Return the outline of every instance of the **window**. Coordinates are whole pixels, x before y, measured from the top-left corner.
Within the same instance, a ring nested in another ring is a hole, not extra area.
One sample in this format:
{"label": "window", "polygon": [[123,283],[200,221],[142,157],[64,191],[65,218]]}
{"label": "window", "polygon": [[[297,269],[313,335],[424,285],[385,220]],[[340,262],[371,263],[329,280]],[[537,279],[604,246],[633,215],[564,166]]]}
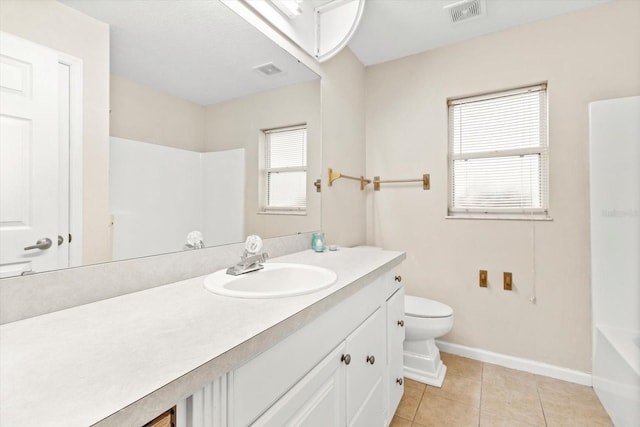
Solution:
{"label": "window", "polygon": [[546,84],[449,101],[449,216],[486,217],[491,215],[521,217],[547,216],[548,207],[548,156]]}
{"label": "window", "polygon": [[264,143],[262,153],[262,212],[302,213],[306,212],[307,150],[307,132],[306,125],[274,129],[264,131]]}

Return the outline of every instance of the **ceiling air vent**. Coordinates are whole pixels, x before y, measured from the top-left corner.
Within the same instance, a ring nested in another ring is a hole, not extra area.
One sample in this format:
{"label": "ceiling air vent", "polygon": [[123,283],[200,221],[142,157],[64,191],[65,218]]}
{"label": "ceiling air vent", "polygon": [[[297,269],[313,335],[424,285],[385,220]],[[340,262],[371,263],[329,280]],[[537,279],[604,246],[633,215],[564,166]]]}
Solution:
{"label": "ceiling air vent", "polygon": [[450,18],[452,23],[455,24],[465,21],[480,17],[485,15],[486,9],[485,0],[464,0],[444,6],[445,9],[448,9]]}
{"label": "ceiling air vent", "polygon": [[265,64],[254,67],[253,69],[260,74],[261,74],[266,77],[272,77],[276,75],[281,74],[283,71],[275,65],[270,62]]}

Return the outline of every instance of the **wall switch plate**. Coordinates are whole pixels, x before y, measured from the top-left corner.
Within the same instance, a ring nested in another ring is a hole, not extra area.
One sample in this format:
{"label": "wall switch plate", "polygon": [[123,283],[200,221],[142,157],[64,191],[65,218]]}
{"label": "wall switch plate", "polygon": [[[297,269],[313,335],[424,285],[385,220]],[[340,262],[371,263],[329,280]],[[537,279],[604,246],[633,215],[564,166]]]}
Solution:
{"label": "wall switch plate", "polygon": [[512,289],[512,273],[510,272],[504,272],[503,274],[504,290],[508,290],[511,291]]}
{"label": "wall switch plate", "polygon": [[488,286],[487,277],[488,279],[488,274],[487,270],[480,270],[479,273],[479,286],[482,287],[486,288]]}

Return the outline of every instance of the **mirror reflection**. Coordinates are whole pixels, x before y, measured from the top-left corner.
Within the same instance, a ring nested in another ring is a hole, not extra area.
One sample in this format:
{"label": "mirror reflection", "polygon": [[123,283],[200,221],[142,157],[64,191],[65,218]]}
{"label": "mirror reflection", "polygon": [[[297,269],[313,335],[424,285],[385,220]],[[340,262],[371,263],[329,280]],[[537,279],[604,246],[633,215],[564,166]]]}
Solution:
{"label": "mirror reflection", "polygon": [[[38,84],[38,67],[44,79],[58,69],[48,103],[57,105],[55,126],[26,135],[19,126],[26,121],[39,126],[36,119],[4,120],[14,112],[3,110],[1,276],[144,256],[241,241],[249,234],[271,237],[320,229],[320,193],[314,192],[313,181],[321,175],[320,78],[218,1],[173,1],[63,0],[59,2],[7,2],[0,14],[3,34],[2,45],[4,75],[17,76],[15,81],[2,78],[3,101],[20,96],[21,85]],[[288,129],[305,130],[296,147],[270,141],[270,135]],[[48,178],[21,179],[29,171],[44,163],[56,165]],[[38,148],[37,135],[47,132],[59,134],[59,147]],[[18,64],[31,63],[33,82],[21,82]],[[43,237],[53,240],[50,248],[23,250]],[[33,215],[38,204],[55,208],[48,215]],[[35,164],[27,164],[19,150],[32,149]],[[303,160],[289,165],[289,152],[304,153]],[[48,223],[38,229],[37,216],[49,216]],[[42,203],[37,194],[55,194]],[[269,160],[282,166],[269,169]],[[58,20],[64,17],[66,26],[62,29]],[[26,47],[34,52],[23,58]],[[33,189],[40,179],[42,190]]]}

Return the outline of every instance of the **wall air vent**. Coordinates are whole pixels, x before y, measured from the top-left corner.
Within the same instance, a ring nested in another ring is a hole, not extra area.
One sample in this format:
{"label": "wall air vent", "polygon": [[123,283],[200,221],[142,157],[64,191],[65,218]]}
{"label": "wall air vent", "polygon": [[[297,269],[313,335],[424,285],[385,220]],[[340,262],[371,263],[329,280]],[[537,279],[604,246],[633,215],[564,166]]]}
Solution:
{"label": "wall air vent", "polygon": [[455,24],[484,16],[486,12],[486,7],[485,0],[464,0],[444,6],[443,8],[448,10],[450,18],[452,23]]}
{"label": "wall air vent", "polygon": [[265,64],[254,67],[253,69],[260,74],[266,77],[272,77],[280,74],[283,73],[283,70],[279,68],[275,65],[270,62]]}

